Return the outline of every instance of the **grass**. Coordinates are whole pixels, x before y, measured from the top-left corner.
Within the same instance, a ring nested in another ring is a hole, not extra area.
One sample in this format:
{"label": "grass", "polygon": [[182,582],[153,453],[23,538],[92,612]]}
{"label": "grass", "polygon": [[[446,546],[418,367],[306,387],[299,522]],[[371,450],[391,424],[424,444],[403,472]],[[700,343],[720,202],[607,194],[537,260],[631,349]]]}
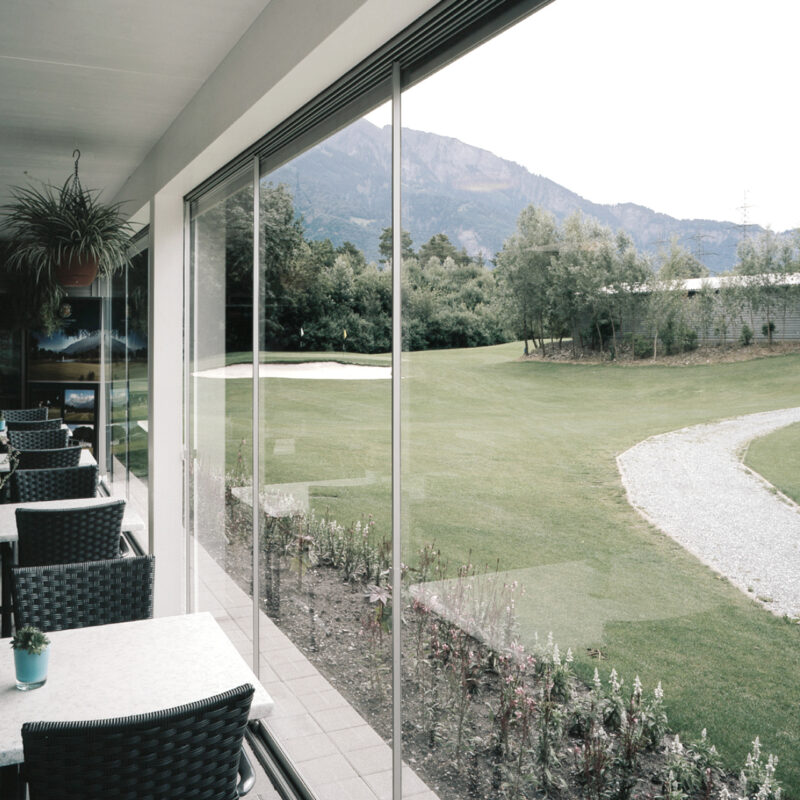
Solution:
{"label": "grass", "polygon": [[747,465],[763,476],[795,502],[800,503],[800,422],[776,432],[752,443],[748,449],[745,460]]}
{"label": "grass", "polygon": [[[740,767],[755,735],[782,760],[778,772],[793,797],[800,797],[800,738],[795,685],[800,653],[800,628],[766,612],[646,523],[629,507],[616,470],[615,456],[648,436],[701,422],[796,405],[800,383],[800,356],[789,356],[738,363],[684,367],[587,366],[519,361],[520,344],[468,350],[413,353],[405,357],[402,388],[404,560],[412,564],[421,545],[434,540],[450,563],[496,564],[526,585],[519,607],[524,641],[552,630],[563,650],[573,647],[578,671],[587,679],[596,665],[606,674],[613,665],[631,684],[638,673],[647,689],[662,680],[672,724],[686,736],[697,736],[704,726],[731,766]],[[390,516],[390,389],[388,381],[308,381],[264,379],[263,468],[267,484],[309,481],[313,507],[346,523],[370,513],[388,531]],[[218,450],[219,425],[200,426],[201,434],[231,468],[240,449],[248,464],[249,381],[202,381],[201,416],[226,403],[226,454]],[[359,477],[359,486],[314,486],[314,482]],[[589,656],[595,649],[605,656],[600,662]]]}

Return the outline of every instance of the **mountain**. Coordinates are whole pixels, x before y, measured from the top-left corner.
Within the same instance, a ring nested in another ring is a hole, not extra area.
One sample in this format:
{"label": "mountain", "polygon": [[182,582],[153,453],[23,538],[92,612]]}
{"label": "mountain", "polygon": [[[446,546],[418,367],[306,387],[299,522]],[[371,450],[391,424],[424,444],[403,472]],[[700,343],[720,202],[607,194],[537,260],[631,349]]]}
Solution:
{"label": "mountain", "polygon": [[[606,205],[594,203],[542,176],[533,174],[518,164],[450,137],[403,129],[403,227],[411,233],[415,248],[442,231],[458,246],[492,260],[515,229],[519,212],[531,203],[545,207],[560,221],[577,209],[615,230],[626,230],[641,251],[656,254],[674,235],[715,273],[732,268],[741,231],[735,223],[700,219],[680,220],[633,203]],[[351,240],[371,260],[378,260],[378,241],[381,230],[391,224],[391,135],[388,126],[381,129],[361,119],[272,173],[268,179],[274,183],[285,183],[292,193],[310,238],[330,238],[335,245]],[[749,225],[751,234],[762,229]]]}

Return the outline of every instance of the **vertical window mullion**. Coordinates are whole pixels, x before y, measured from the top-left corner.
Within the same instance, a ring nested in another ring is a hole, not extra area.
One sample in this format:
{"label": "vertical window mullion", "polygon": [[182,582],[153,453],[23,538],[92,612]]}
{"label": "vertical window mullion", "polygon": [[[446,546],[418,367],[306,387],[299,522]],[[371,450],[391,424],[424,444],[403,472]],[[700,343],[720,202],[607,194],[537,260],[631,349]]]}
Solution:
{"label": "vertical window mullion", "polygon": [[260,169],[260,161],[256,156],[253,160],[253,282],[252,315],[252,477],[253,484],[252,495],[252,556],[253,644],[253,673],[259,678],[260,646],[259,621],[259,593],[260,492],[260,438],[259,434],[260,402],[259,360],[261,304],[259,300],[260,296],[260,195],[259,191]]}
{"label": "vertical window mullion", "polygon": [[392,73],[392,665],[392,730],[393,800],[402,800],[402,720],[401,697],[401,626],[402,622],[401,569],[401,501],[400,401],[402,342],[401,298],[402,242],[400,181],[401,177],[401,124],[400,65],[395,61]]}

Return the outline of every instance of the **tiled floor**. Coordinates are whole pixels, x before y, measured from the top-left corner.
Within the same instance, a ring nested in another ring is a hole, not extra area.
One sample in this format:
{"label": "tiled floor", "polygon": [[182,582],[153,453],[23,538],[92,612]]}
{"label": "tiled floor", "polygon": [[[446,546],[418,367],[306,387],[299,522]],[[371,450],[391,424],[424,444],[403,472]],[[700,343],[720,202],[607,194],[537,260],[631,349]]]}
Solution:
{"label": "tiled floor", "polygon": [[[291,642],[265,614],[261,613],[259,618],[260,640],[259,654],[260,680],[276,702],[272,714],[264,720],[267,728],[282,745],[290,759],[299,766],[301,774],[318,800],[392,800],[391,748]],[[205,551],[198,549],[197,609],[211,612],[247,661],[252,664],[252,604],[250,599]],[[403,766],[403,797],[415,800],[438,800],[437,796],[408,766]],[[263,774],[254,791],[265,800],[278,797]]]}

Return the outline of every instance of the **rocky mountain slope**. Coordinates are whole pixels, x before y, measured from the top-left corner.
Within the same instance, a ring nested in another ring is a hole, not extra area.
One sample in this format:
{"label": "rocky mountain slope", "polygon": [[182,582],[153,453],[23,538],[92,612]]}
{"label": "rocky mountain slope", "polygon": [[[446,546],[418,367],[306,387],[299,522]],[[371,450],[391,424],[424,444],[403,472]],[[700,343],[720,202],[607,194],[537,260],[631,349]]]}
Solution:
{"label": "rocky mountain slope", "polygon": [[[559,221],[577,209],[615,230],[626,230],[640,250],[655,255],[674,236],[704,262],[713,274],[733,267],[741,229],[736,223],[710,220],[680,220],[633,203],[613,205],[596,204],[544,177],[530,173],[525,167],[455,139],[407,129],[403,130],[403,227],[411,232],[415,248],[440,231],[446,233],[455,245],[491,260],[514,229],[519,212],[531,202],[549,209]],[[348,239],[364,251],[369,259],[378,259],[378,238],[382,229],[390,224],[391,174],[389,127],[381,129],[362,119],[270,174],[269,181],[285,183],[293,193],[298,211],[303,216],[308,236],[315,238],[329,237],[337,246]],[[751,234],[760,229],[748,226]]]}

